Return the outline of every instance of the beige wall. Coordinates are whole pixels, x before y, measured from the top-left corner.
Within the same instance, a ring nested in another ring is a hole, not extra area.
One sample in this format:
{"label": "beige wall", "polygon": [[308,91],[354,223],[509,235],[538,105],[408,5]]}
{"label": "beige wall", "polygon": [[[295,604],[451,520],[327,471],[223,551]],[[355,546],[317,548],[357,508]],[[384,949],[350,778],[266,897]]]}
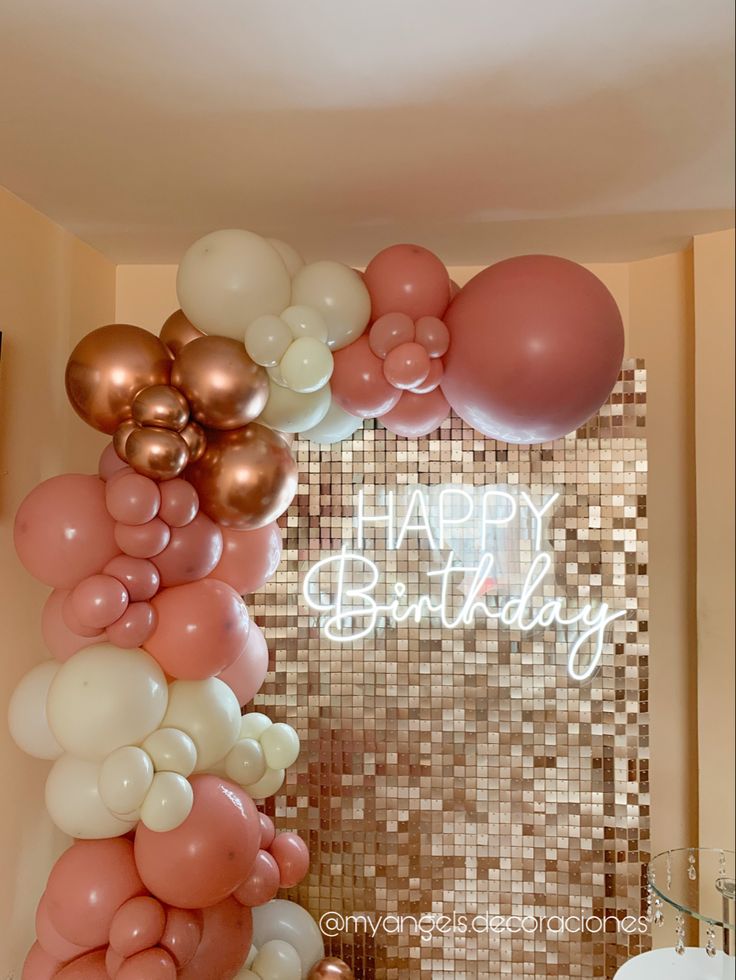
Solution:
{"label": "beige wall", "polygon": [[[0,649],[0,710],[3,716],[10,695],[20,677],[34,664],[48,657],[40,637],[40,612],[48,590],[23,571],[12,550],[13,513],[26,493],[40,481],[59,472],[93,470],[102,439],[74,417],[64,394],[64,363],[74,341],[90,330],[114,318],[115,267],[77,239],[0,188],[0,329],[4,333],[0,368],[0,622],[3,628]],[[43,786],[49,763],[29,759],[13,745],[4,722],[0,726],[0,766],[3,788],[0,818],[0,975],[3,979],[19,967],[33,938],[33,913],[55,855],[64,845],[64,838],[54,830],[43,806]]]}

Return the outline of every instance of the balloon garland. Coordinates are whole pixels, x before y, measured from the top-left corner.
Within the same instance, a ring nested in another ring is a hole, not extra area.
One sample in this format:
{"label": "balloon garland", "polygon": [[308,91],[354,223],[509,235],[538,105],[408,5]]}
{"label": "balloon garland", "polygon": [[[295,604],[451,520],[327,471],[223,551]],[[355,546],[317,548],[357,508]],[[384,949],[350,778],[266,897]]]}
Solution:
{"label": "balloon garland", "polygon": [[623,359],[623,325],[614,301],[601,282],[578,264],[548,256],[523,256],[490,266],[459,291],[440,259],[419,245],[396,245],[379,252],[362,274],[336,261],[305,263],[288,244],[231,229],[206,236],[188,249],[178,270],[179,304],[157,336],[131,324],[104,325],[81,340],[69,358],[65,381],[70,402],[83,421],[113,438],[100,458],[97,476],[68,474],[49,479],[30,492],[16,513],[15,546],[25,569],[52,589],[42,612],[42,633],[52,659],[33,668],[18,685],[8,710],[11,734],[26,753],[53,762],[46,784],[46,804],[53,823],[76,840],[52,868],[36,917],[36,940],[24,965],[23,980],[175,980],[293,980],[353,976],[345,962],[325,957],[321,933],[306,911],[275,896],[300,882],[310,866],[307,846],[297,835],[277,829],[255,804],[279,791],[300,750],[297,731],[258,712],[240,713],[261,687],[269,665],[266,641],[242,600],[275,574],[281,555],[279,520],[297,492],[297,470],[289,445],[294,433],[328,446],[350,437],[370,417],[407,439],[428,435],[454,410],[485,436],[521,443],[555,439],[585,422],[609,396]]}

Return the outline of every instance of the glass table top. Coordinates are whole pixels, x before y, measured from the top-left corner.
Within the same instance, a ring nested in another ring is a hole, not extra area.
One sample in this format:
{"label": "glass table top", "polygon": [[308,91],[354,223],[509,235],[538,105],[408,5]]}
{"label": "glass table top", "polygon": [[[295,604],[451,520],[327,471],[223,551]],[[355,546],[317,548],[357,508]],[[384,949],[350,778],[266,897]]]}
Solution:
{"label": "glass table top", "polygon": [[735,887],[734,882],[734,851],[706,848],[682,848],[663,852],[654,857],[648,866],[648,881],[654,895],[677,910],[716,927],[732,930],[736,930],[734,910]]}

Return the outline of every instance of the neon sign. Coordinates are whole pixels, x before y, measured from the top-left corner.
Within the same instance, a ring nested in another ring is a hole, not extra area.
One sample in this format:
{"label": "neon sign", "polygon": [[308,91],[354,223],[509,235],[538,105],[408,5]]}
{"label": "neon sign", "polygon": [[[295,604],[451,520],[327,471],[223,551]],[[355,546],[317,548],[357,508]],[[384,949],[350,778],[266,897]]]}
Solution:
{"label": "neon sign", "polygon": [[[611,610],[606,602],[577,603],[555,593],[553,553],[547,548],[547,523],[559,494],[554,491],[539,501],[518,488],[439,486],[389,492],[369,510],[364,489],[356,495],[353,543],[311,565],[303,583],[303,597],[310,608],[318,613],[324,637],[336,643],[352,643],[368,637],[379,628],[435,620],[448,630],[467,628],[477,620],[485,621],[490,629],[504,627],[525,634],[547,629],[562,631],[571,639],[566,666],[570,677],[580,682],[590,678],[599,666],[609,625],[627,613]],[[398,578],[390,582],[378,564],[364,552],[374,550],[377,540],[382,553],[398,552],[411,546],[427,554],[433,565],[425,571],[426,585],[422,592]]]}

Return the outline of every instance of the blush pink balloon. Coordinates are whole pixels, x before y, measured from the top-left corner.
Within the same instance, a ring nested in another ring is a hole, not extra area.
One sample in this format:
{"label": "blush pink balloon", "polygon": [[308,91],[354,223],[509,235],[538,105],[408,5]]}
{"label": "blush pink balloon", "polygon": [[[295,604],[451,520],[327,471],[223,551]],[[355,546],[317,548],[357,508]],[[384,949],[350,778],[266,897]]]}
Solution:
{"label": "blush pink balloon", "polygon": [[150,600],[158,592],[160,585],[160,579],[157,567],[149,560],[141,558],[134,558],[127,555],[119,555],[105,566],[104,573],[118,579],[125,587],[128,592],[131,602]]}
{"label": "blush pink balloon", "polygon": [[109,945],[106,952],[105,964],[109,977],[113,980],[116,978],[125,958],[118,953]]}
{"label": "blush pink balloon", "polygon": [[156,517],[160,509],[161,495],[157,484],[152,480],[138,473],[124,474],[108,484],[106,490],[106,504],[108,511],[115,521],[130,525],[139,525],[147,523]]}
{"label": "blush pink balloon", "polygon": [[259,820],[261,828],[261,848],[267,851],[275,837],[275,829],[273,821],[268,815],[259,811]]}
{"label": "blush pink balloon", "polygon": [[423,316],[441,317],[447,308],[450,298],[450,279],[446,268],[438,257],[424,247],[410,244],[397,244],[382,250],[369,263],[365,271],[364,281],[371,297],[373,320],[377,319],[387,313],[400,312],[407,314],[414,321]]}
{"label": "blush pink balloon", "polygon": [[449,331],[443,321],[436,317],[421,317],[416,324],[416,342],[424,348],[431,358],[440,358],[446,353],[449,347],[450,339]]}
{"label": "blush pink balloon", "polygon": [[117,910],[111,924],[109,938],[110,946],[123,957],[129,957],[157,945],[163,934],[166,922],[166,913],[160,902],[150,896],[138,896],[125,903]]}
{"label": "blush pink balloon", "polygon": [[552,256],[534,255],[509,259],[492,265],[473,278],[454,299],[445,317],[451,337],[441,389],[457,414],[484,435],[507,442],[525,444],[542,443],[562,437],[585,423],[604,404],[617,380],[624,351],[624,332],[620,313],[610,292],[592,272],[573,262]]}
{"label": "blush pink balloon", "polygon": [[420,384],[413,387],[411,391],[417,394],[426,394],[435,390],[441,383],[444,373],[444,368],[443,361],[439,358],[433,358],[430,362],[430,369],[426,379]]}
{"label": "blush pink balloon", "polygon": [[179,974],[179,980],[233,980],[243,966],[251,944],[253,933],[251,912],[233,898],[228,898],[213,907],[203,909],[203,930],[200,945],[193,959]]}
{"label": "blush pink balloon", "polygon": [[259,850],[250,873],[243,883],[237,888],[233,895],[236,900],[246,907],[251,908],[259,906],[273,899],[281,886],[281,879],[279,866],[275,858],[265,850]]}
{"label": "blush pink balloon", "polygon": [[126,589],[117,578],[102,573],[83,580],[71,591],[69,602],[76,619],[86,628],[104,629],[120,618],[128,607],[129,597]]}
{"label": "blush pink balloon", "polygon": [[67,964],[56,975],[56,980],[108,980],[108,976],[105,961],[105,950],[97,950]]}
{"label": "blush pink balloon", "polygon": [[282,531],[275,521],[255,530],[243,531],[226,528],[222,528],[223,546],[222,557],[210,576],[231,585],[241,596],[257,591],[270,579],[277,569],[281,558],[282,548]]}
{"label": "blush pink balloon", "polygon": [[144,647],[158,662],[167,674],[180,679],[199,680],[218,675],[235,661],[245,649],[249,631],[249,616],[244,602],[231,586],[213,579],[205,579],[200,581],[166,589],[158,593],[152,602],[158,617],[157,627]]}
{"label": "blush pink balloon", "polygon": [[460,292],[461,288],[459,284],[455,280],[450,280],[450,300],[454,299],[456,295]]}
{"label": "blush pink balloon", "polygon": [[190,962],[194,956],[200,943],[203,925],[202,911],[168,907],[165,929],[159,945],[170,953],[178,969],[182,968]]}
{"label": "blush pink balloon", "polygon": [[449,416],[450,408],[441,390],[438,388],[427,394],[417,394],[408,391],[403,393],[400,402],[392,411],[378,419],[389,431],[406,438],[420,438],[433,432]]}
{"label": "blush pink balloon", "polygon": [[102,632],[101,628],[88,626],[83,623],[76,614],[72,600],[72,592],[68,592],[63,602],[61,611],[64,622],[69,630],[78,635],[86,637],[99,637]]}
{"label": "blush pink balloon", "polygon": [[37,907],[35,919],[35,926],[37,942],[48,955],[60,964],[69,962],[91,951],[92,946],[76,944],[63,937],[54,926],[49,916],[48,899],[44,893]]}
{"label": "blush pink balloon", "polygon": [[35,578],[54,588],[70,589],[83,579],[100,571],[119,550],[114,538],[114,524],[105,507],[105,483],[96,476],[66,474],[45,481],[31,491],[21,504],[15,517],[14,538],[16,550],[23,565]]}
{"label": "blush pink balloon", "polygon": [[428,376],[431,364],[427,351],[419,343],[405,343],[395,348],[389,352],[384,362],[384,375],[387,381],[396,388],[403,389],[409,389],[424,382]]}
{"label": "blush pink balloon", "polygon": [[260,689],[268,672],[269,660],[269,652],[263,631],[254,623],[250,622],[248,637],[244,650],[231,665],[216,675],[231,688],[238,699],[238,703],[242,706],[248,703]]}
{"label": "blush pink balloon", "polygon": [[198,513],[199,507],[199,498],[194,486],[185,479],[176,478],[165,482],[160,485],[161,501],[161,507],[159,515],[170,527],[181,527],[190,523]]}
{"label": "blush pink balloon", "polygon": [[288,888],[297,885],[305,876],[309,870],[310,857],[307,845],[297,834],[289,832],[278,833],[273,841],[269,850],[271,855],[275,860],[278,866],[282,888]]}
{"label": "blush pink balloon", "polygon": [[103,451],[100,457],[98,465],[98,473],[101,479],[107,481],[116,473],[125,468],[129,468],[125,462],[117,454],[112,443],[109,443]]}
{"label": "blush pink balloon", "polygon": [[383,360],[390,351],[404,343],[409,343],[415,341],[415,326],[413,320],[404,313],[387,313],[376,320],[371,327],[368,334],[369,345],[374,354]]}
{"label": "blush pink balloon", "polygon": [[164,587],[176,586],[204,578],[216,567],[221,558],[223,550],[223,534],[219,526],[203,513],[199,512],[186,526],[171,528],[169,544],[152,560],[159,572],[161,583]]}
{"label": "blush pink balloon", "polygon": [[136,602],[130,604],[123,615],[107,629],[107,640],[116,646],[126,649],[141,647],[151,636],[155,630],[157,623],[157,613],[151,602]]}
{"label": "blush pink balloon", "polygon": [[124,961],[117,974],[116,980],[176,980],[177,970],[174,961],[168,952],[159,947],[155,947],[136,954]]}
{"label": "blush pink balloon", "polygon": [[42,611],[41,628],[43,640],[48,650],[55,659],[64,662],[80,650],[86,647],[102,641],[104,634],[95,631],[93,636],[84,636],[70,629],[66,624],[63,613],[64,606],[70,594],[68,590],[54,590],[48,597]]}
{"label": "blush pink balloon", "polygon": [[61,964],[51,956],[36,942],[30,949],[25,960],[20,980],[52,980],[56,976]]}
{"label": "blush pink balloon", "polygon": [[236,784],[210,774],[198,774],[189,778],[193,791],[193,805],[190,814],[180,826],[168,832],[154,832],[139,822],[135,837],[135,858],[140,875],[151,893],[165,903],[187,909],[206,908],[216,904],[232,893],[246,878],[254,862],[260,844],[260,827],[257,810],[250,796]]}
{"label": "blush pink balloon", "polygon": [[59,934],[70,942],[90,949],[107,944],[110,926],[117,909],[129,899],[145,892],[141,879],[136,868],[132,843],[123,837],[97,840],[80,840],[62,854],[55,864],[48,879],[46,893],[49,919]]}
{"label": "blush pink balloon", "polygon": [[114,531],[115,540],[120,550],[129,556],[137,558],[151,558],[161,553],[168,544],[170,537],[170,529],[160,518],[156,517],[147,523],[139,525],[131,525],[119,523],[115,524]]}
{"label": "blush pink balloon", "polygon": [[334,369],[330,383],[333,398],[340,407],[350,414],[362,418],[373,418],[386,413],[396,404],[401,393],[386,380],[383,373],[384,362],[374,354],[370,347],[368,337],[364,334],[354,342],[334,353]]}

